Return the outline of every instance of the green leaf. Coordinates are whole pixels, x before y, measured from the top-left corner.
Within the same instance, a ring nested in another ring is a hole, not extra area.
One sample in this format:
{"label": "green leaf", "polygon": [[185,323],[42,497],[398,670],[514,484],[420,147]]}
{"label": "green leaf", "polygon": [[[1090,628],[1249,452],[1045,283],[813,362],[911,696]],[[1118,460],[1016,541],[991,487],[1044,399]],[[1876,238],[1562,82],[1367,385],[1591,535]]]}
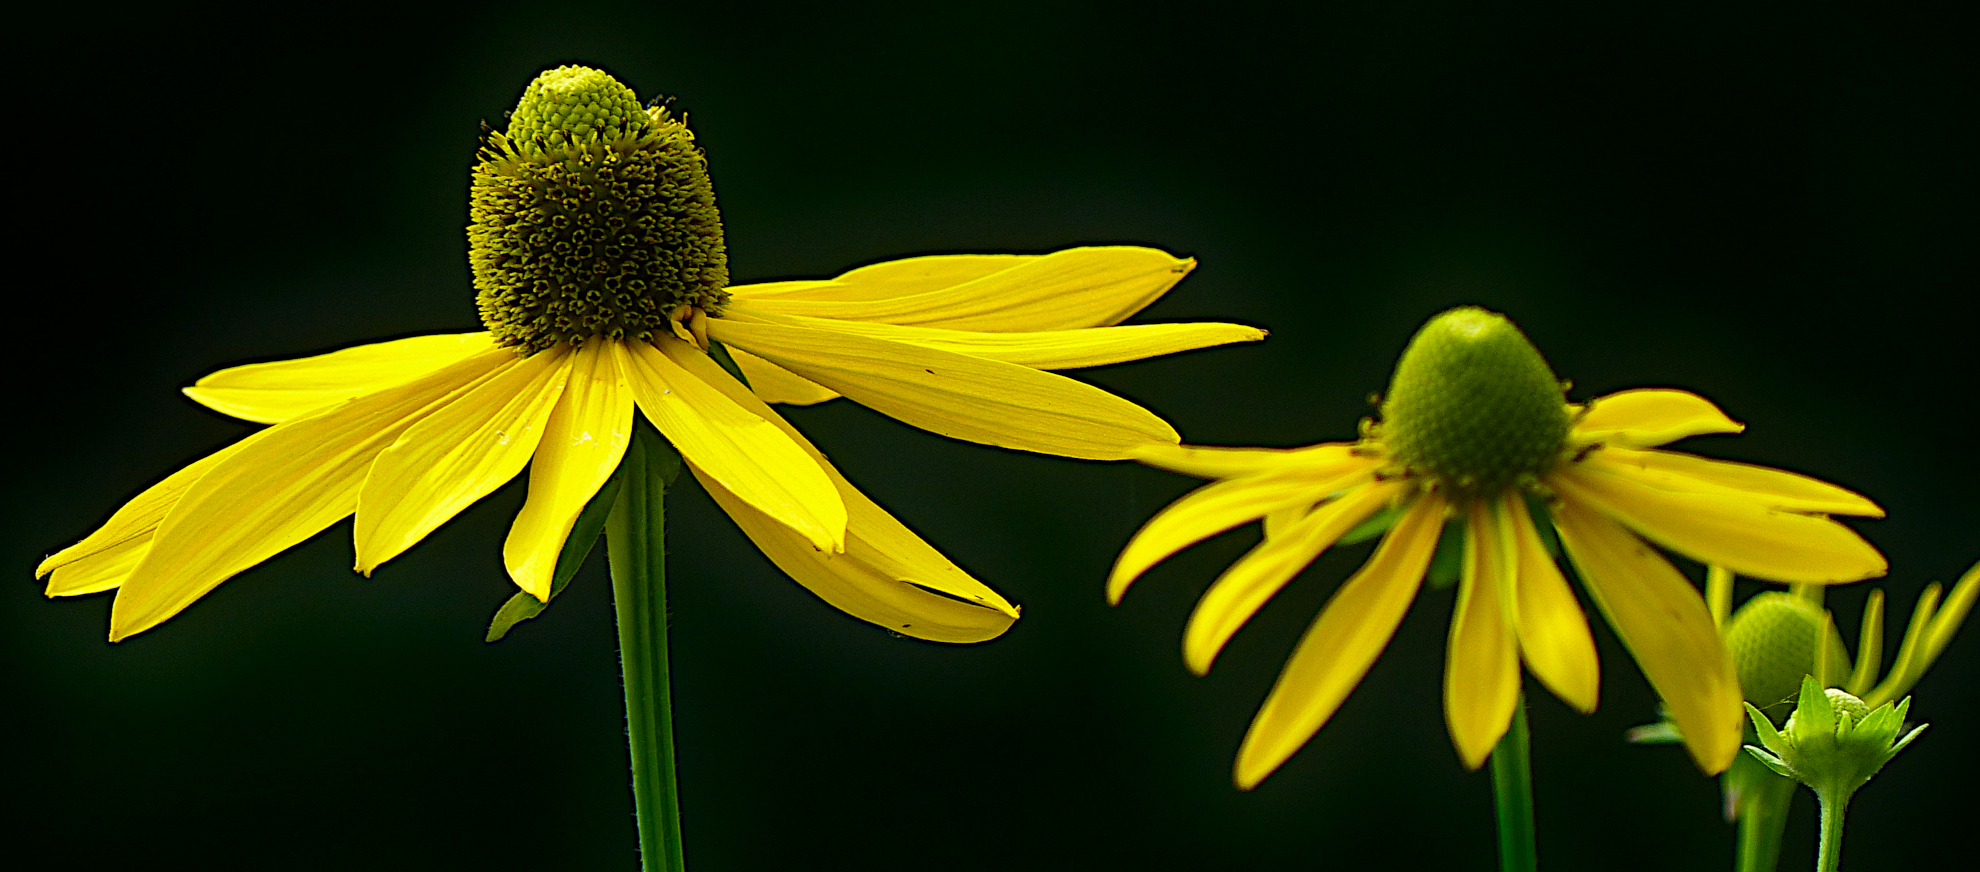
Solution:
{"label": "green leaf", "polygon": [[[563,590],[587,558],[603,531],[605,522],[621,484],[621,475],[616,471],[584,507],[565,542],[553,574],[550,596],[552,600]],[[536,617],[548,607],[548,601],[539,601],[528,593],[519,591],[503,604],[493,618],[485,636],[486,643],[501,640],[517,623]],[[674,469],[678,472],[677,454]]]}
{"label": "green leaf", "polygon": [[1351,529],[1335,542],[1337,546],[1354,544],[1372,539],[1387,532],[1401,516],[1406,507],[1397,506],[1381,509]]}

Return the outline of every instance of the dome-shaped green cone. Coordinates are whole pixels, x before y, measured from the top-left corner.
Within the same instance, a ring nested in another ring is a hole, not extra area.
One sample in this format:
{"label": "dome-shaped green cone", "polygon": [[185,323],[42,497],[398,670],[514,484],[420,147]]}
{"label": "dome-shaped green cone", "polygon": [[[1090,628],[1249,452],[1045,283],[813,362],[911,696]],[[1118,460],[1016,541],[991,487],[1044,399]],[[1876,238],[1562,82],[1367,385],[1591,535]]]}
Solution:
{"label": "dome-shaped green cone", "polygon": [[632,91],[601,70],[562,66],[544,73],[529,85],[511,117],[508,133],[490,133],[473,172],[469,229],[470,258],[482,321],[501,344],[532,353],[563,343],[577,345],[594,336],[643,339],[665,330],[670,313],[684,305],[717,312],[727,300],[726,246],[705,157],[688,128],[662,108],[642,109]]}
{"label": "dome-shaped green cone", "polygon": [[1570,425],[1561,384],[1535,347],[1507,317],[1476,307],[1461,307],[1435,316],[1418,331],[1400,357],[1381,411],[1380,437],[1395,459],[1416,475],[1425,476],[1456,498],[1488,496],[1547,473],[1557,461]]}
{"label": "dome-shaped green cone", "polygon": [[1805,676],[1818,672],[1815,665],[1820,635],[1825,625],[1829,627],[1828,665],[1822,672],[1838,681],[1850,671],[1847,653],[1839,632],[1827,620],[1823,607],[1793,594],[1774,591],[1760,593],[1746,602],[1729,618],[1722,632],[1735,664],[1744,699],[1777,718],[1785,716],[1785,707],[1774,708],[1794,698]]}

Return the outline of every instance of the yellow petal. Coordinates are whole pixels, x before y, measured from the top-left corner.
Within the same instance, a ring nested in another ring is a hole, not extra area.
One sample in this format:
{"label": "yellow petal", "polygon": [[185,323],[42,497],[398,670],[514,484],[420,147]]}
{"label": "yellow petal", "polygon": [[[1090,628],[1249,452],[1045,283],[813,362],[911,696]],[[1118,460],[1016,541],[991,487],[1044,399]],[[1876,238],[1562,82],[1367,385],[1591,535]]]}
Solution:
{"label": "yellow petal", "polygon": [[929,258],[870,266],[841,276],[832,288],[743,298],[751,309],[767,313],[992,332],[1010,332],[1069,329],[1114,325],[1160,297],[1194,267],[1194,260],[1175,258],[1154,248],[1111,246],[1068,249],[1042,256],[1010,257],[1007,267],[979,274],[977,270],[1004,262],[973,254],[965,264],[920,264]]}
{"label": "yellow petal", "polygon": [[116,588],[139,564],[150,549],[151,535],[131,538],[56,568],[49,574],[45,594],[50,597],[73,596],[99,592]]}
{"label": "yellow petal", "polygon": [[1664,702],[1693,759],[1706,774],[1716,774],[1729,766],[1739,749],[1742,723],[1742,698],[1731,658],[1698,591],[1659,554],[1599,511],[1569,495],[1555,511],[1555,521],[1565,549],[1593,599]]}
{"label": "yellow petal", "polygon": [[[988,640],[1004,632],[1015,621],[1018,610],[946,559],[847,484],[840,491],[852,512],[848,523],[845,553],[827,554],[813,547],[808,540],[745,503],[698,467],[689,464],[711,496],[777,567],[830,605],[850,615],[902,634],[935,641],[956,643]],[[890,551],[876,546],[876,540],[896,545],[909,540],[919,547]],[[958,587],[972,590],[968,602],[947,592]]]}
{"label": "yellow petal", "polygon": [[1418,589],[1443,526],[1444,502],[1433,494],[1419,498],[1386,535],[1366,565],[1337,590],[1299,642],[1243,740],[1234,769],[1237,786],[1248,791],[1287,760],[1324,725],[1387,644]]}
{"label": "yellow petal", "polygon": [[564,391],[543,427],[541,439],[531,463],[527,498],[511,527],[503,547],[504,563],[517,587],[547,603],[556,560],[579,513],[616,469],[630,440],[635,399],[612,349],[619,341],[600,337],[584,344],[573,354]]}
{"label": "yellow petal", "polygon": [[718,389],[742,407],[777,426],[814,459],[832,481],[847,509],[846,552],[835,556],[820,552],[789,527],[773,522],[696,470],[709,492],[774,563],[821,598],[850,614],[908,636],[946,642],[980,641],[1001,634],[1019,614],[1017,607],[959,568],[851,485],[802,435],[706,355],[684,354],[675,360],[693,376]]}
{"label": "yellow petal", "polygon": [[230,577],[316,534],[355,510],[360,488],[371,462],[411,424],[463,393],[471,384],[517,360],[507,349],[489,349],[404,385],[389,388],[277,425],[245,442],[239,450],[215,464],[187,490],[158,527],[150,552],[123,583],[112,609],[111,640],[118,640],[158,625]]}
{"label": "yellow petal", "polygon": [[853,269],[832,280],[778,282],[729,288],[733,297],[744,300],[772,296],[819,300],[879,300],[910,296],[960,285],[1040,258],[1045,255],[981,254],[916,256],[889,261]]}
{"label": "yellow petal", "polygon": [[1309,513],[1281,536],[1266,539],[1241,558],[1212,584],[1193,611],[1185,630],[1183,644],[1186,666],[1199,675],[1206,674],[1229,639],[1275,594],[1342,535],[1404,491],[1402,482],[1390,482],[1356,487],[1347,494]]}
{"label": "yellow petal", "polygon": [[264,430],[189,464],[143,492],[120,508],[102,526],[79,542],[45,559],[36,569],[36,578],[45,577],[63,567],[112,550],[125,549],[132,541],[148,543],[165,517],[191,487],[210,470],[268,433]]}
{"label": "yellow petal", "polygon": [[1639,450],[1611,447],[1591,453],[1584,462],[1629,475],[1632,479],[1666,490],[1697,492],[1720,492],[1744,497],[1778,509],[1798,512],[1883,517],[1885,513],[1877,504],[1854,492],[1807,476],[1776,469],[1663,450]]}
{"label": "yellow petal", "polygon": [[838,394],[747,352],[738,348],[730,348],[728,351],[747,379],[752,390],[766,402],[796,405],[810,405],[837,398]]}
{"label": "yellow petal", "polygon": [[1264,537],[1268,539],[1285,536],[1294,524],[1306,516],[1317,507],[1314,502],[1303,502],[1283,507],[1267,512],[1264,516],[1262,525]]}
{"label": "yellow petal", "polygon": [[1141,407],[1094,387],[1064,377],[1027,368],[920,347],[820,330],[718,319],[709,324],[712,338],[742,348],[860,403],[916,427],[967,441],[1086,459],[1126,459],[1131,448],[1153,442],[1177,442],[1179,438],[1168,424]]}
{"label": "yellow petal", "polygon": [[1852,530],[1827,518],[1771,509],[1750,499],[1717,492],[1671,492],[1638,481],[1626,471],[1587,462],[1566,465],[1547,480],[1567,497],[1585,501],[1657,543],[1704,563],[1721,565],[1740,575],[1783,582],[1844,583],[1884,574],[1888,566],[1882,555]]}
{"label": "yellow petal", "polygon": [[1382,463],[1380,458],[1355,454],[1356,443],[1325,443],[1293,449],[1188,446],[1164,443],[1154,443],[1138,447],[1131,453],[1132,459],[1149,466],[1203,478],[1231,478],[1269,473],[1299,475],[1311,478],[1327,477],[1349,469],[1374,468]]}
{"label": "yellow petal", "polygon": [[1224,344],[1263,340],[1266,331],[1245,325],[1209,322],[1156,324],[1022,332],[986,332],[849,321],[762,313],[740,302],[730,308],[728,315],[737,319],[836,331],[883,340],[900,342],[1045,370],[1082,368],[1136,360]]}
{"label": "yellow petal", "polygon": [[1155,564],[1196,543],[1289,506],[1310,506],[1336,491],[1365,483],[1372,475],[1372,470],[1351,470],[1333,479],[1314,480],[1299,477],[1257,476],[1227,480],[1202,487],[1181,498],[1151,518],[1121,552],[1108,579],[1106,591],[1110,604],[1117,604],[1133,581]]}
{"label": "yellow petal", "polygon": [[493,347],[490,333],[421,336],[360,346],[305,358],[239,366],[211,373],[183,391],[188,397],[224,414],[261,423],[277,423],[337,402],[410,381]]}
{"label": "yellow petal", "polygon": [[1484,503],[1475,503],[1469,511],[1458,594],[1447,643],[1444,695],[1447,726],[1464,767],[1474,770],[1481,766],[1510,724],[1519,695],[1518,647],[1504,602],[1515,583],[1515,570],[1502,525]]}
{"label": "yellow petal", "polygon": [[723,488],[777,521],[794,528],[820,550],[843,551],[846,509],[833,485],[814,460],[773,424],[741,407],[718,390],[690,374],[676,360],[685,355],[704,355],[699,348],[670,336],[656,336],[653,345],[643,342],[613,343],[633,394],[645,416],[705,476],[721,481]]}
{"label": "yellow petal", "polygon": [[360,492],[354,527],[355,570],[367,576],[378,566],[405,551],[467,507],[514,478],[535,453],[546,421],[561,395],[571,362],[568,347],[561,346],[518,360],[412,426],[373,463]]}
{"label": "yellow petal", "polygon": [[1585,715],[1596,710],[1599,698],[1599,659],[1585,615],[1554,560],[1542,542],[1523,499],[1515,493],[1504,500],[1501,509],[1516,561],[1514,626],[1524,658],[1536,676],[1554,694]]}
{"label": "yellow petal", "polygon": [[1572,435],[1579,440],[1600,441],[1617,446],[1643,448],[1664,444],[1694,435],[1742,432],[1745,425],[1733,421],[1708,400],[1686,391],[1670,389],[1631,389],[1600,397],[1590,403],[1585,413],[1575,423]]}

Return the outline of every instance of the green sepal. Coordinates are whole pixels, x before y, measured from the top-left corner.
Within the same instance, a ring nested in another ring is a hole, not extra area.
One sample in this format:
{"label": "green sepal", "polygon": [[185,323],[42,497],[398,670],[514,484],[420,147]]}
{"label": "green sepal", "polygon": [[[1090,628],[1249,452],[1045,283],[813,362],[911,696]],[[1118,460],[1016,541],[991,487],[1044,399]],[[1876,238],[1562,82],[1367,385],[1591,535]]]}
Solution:
{"label": "green sepal", "polygon": [[1780,776],[1794,779],[1794,774],[1780,758],[1758,747],[1748,745],[1744,748],[1753,758]]}
{"label": "green sepal", "polygon": [[1351,545],[1372,539],[1387,532],[1403,514],[1407,506],[1392,506],[1381,509],[1351,529],[1336,541],[1336,546]]}
{"label": "green sepal", "polygon": [[[621,484],[620,474],[616,471],[583,508],[566,539],[554,570],[550,593],[552,601],[563,590],[590,554],[603,531],[606,520]],[[485,635],[485,642],[500,641],[517,623],[536,617],[548,607],[548,601],[540,601],[526,592],[518,591],[498,609]]]}
{"label": "green sepal", "polygon": [[1434,589],[1445,589],[1455,584],[1461,575],[1466,535],[1464,524],[1456,520],[1450,520],[1445,523],[1426,574],[1426,581]]}
{"label": "green sepal", "polygon": [[1668,720],[1638,726],[1625,731],[1625,741],[1631,744],[1649,745],[1677,744],[1683,742],[1683,736],[1674,723]]}
{"label": "green sepal", "polygon": [[719,342],[711,339],[709,343],[708,354],[726,371],[746,387],[753,388],[732,356],[726,346]]}

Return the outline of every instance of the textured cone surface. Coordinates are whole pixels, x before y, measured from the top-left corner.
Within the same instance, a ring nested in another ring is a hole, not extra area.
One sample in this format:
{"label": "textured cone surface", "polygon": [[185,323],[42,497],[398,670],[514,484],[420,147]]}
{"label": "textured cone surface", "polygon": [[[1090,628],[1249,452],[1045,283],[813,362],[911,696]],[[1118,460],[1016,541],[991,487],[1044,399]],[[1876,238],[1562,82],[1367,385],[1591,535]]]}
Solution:
{"label": "textured cone surface", "polygon": [[663,108],[641,109],[631,91],[600,71],[566,67],[545,73],[530,85],[512,117],[510,134],[491,133],[472,174],[469,230],[470,258],[482,321],[502,344],[531,353],[562,343],[577,345],[594,336],[643,339],[665,330],[670,313],[683,304],[717,312],[727,299],[726,246],[705,157],[688,128]]}
{"label": "textured cone surface", "polygon": [[1455,495],[1489,495],[1553,468],[1570,425],[1562,387],[1541,355],[1508,318],[1477,307],[1463,307],[1435,316],[1414,336],[1399,360],[1382,410],[1381,438],[1393,456],[1414,474],[1427,476]]}
{"label": "textured cone surface", "polygon": [[[1819,635],[1825,623],[1825,611],[1818,605],[1788,593],[1766,592],[1754,596],[1732,615],[1722,633],[1735,663],[1744,699],[1762,709],[1795,698],[1804,675],[1813,675]],[[1836,679],[1848,673],[1849,666],[1840,634],[1831,629],[1828,674]]]}

